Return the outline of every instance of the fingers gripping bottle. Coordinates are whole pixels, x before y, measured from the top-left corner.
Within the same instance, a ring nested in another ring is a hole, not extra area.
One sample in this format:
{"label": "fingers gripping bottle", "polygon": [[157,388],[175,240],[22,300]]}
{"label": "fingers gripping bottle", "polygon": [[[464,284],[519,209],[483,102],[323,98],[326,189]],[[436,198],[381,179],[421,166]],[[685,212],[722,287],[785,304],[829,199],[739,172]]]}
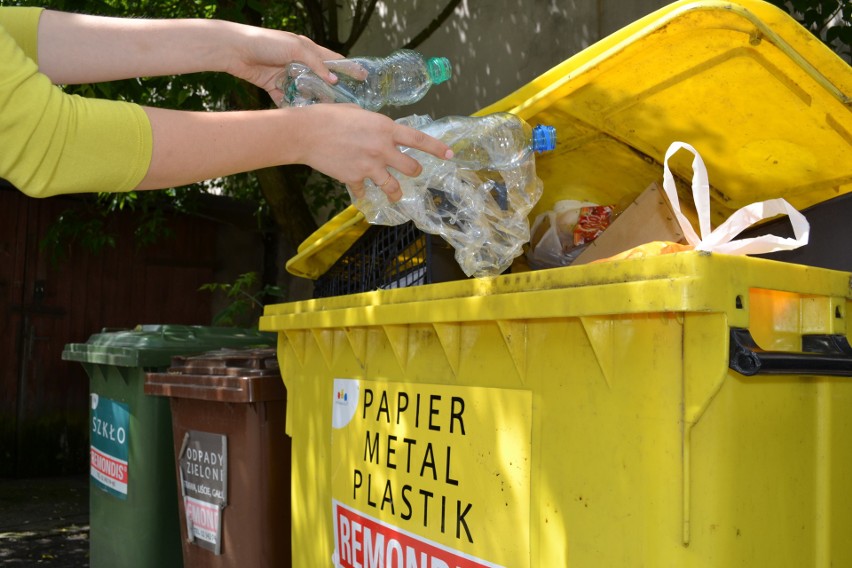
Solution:
{"label": "fingers gripping bottle", "polygon": [[305,65],[298,63],[289,63],[277,86],[285,93],[282,105],[305,106],[317,103],[355,103],[368,110],[377,111],[386,106],[401,106],[411,104],[421,99],[432,86],[447,81],[451,75],[451,67],[448,58],[437,57],[427,59],[415,51],[400,49],[383,58],[363,57],[326,61],[326,65],[338,78],[338,82],[332,86],[319,77]]}
{"label": "fingers gripping bottle", "polygon": [[365,195],[359,199],[350,191],[353,202],[371,224],[397,225],[411,220],[424,232],[441,236],[455,248],[455,258],[467,276],[491,276],[503,272],[522,251],[522,247],[530,238],[528,214],[541,195],[543,186],[535,171],[535,154],[555,150],[556,134],[554,127],[542,125],[533,127],[517,116],[507,113],[496,113],[480,117],[452,116],[433,121],[427,116],[411,116],[396,121],[420,130],[447,143],[454,151],[452,160],[443,160],[411,148],[402,148],[403,152],[418,160],[422,166],[421,175],[412,178],[393,171],[401,186],[403,197],[397,203],[390,203],[382,190],[369,180],[365,181]]}

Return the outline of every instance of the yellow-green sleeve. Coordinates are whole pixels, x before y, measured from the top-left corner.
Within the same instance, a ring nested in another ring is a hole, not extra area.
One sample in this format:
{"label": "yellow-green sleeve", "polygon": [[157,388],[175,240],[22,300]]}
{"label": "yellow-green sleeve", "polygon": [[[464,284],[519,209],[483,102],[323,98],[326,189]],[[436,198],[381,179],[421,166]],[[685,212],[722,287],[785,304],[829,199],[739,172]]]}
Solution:
{"label": "yellow-green sleeve", "polygon": [[0,7],[0,24],[8,33],[29,58],[38,64],[37,43],[37,33],[39,18],[44,8],[34,7]]}
{"label": "yellow-green sleeve", "polygon": [[[0,175],[25,193],[34,197],[44,197],[61,194],[91,192],[122,192],[134,189],[144,177],[150,164],[153,145],[150,121],[142,108],[132,103],[86,98],[66,94],[39,71],[35,59],[27,56],[25,48],[35,54],[39,11],[19,8],[0,8],[0,149]],[[8,23],[15,36],[6,27]]]}

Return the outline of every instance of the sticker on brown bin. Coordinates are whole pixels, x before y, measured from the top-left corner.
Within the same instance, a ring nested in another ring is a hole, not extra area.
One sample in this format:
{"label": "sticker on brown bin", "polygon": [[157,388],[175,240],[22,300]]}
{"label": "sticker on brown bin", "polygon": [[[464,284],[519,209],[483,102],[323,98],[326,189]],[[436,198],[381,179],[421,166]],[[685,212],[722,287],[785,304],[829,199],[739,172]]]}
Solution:
{"label": "sticker on brown bin", "polygon": [[184,506],[188,540],[201,547],[212,551],[217,555],[221,553],[222,511],[227,504],[227,437],[224,435],[190,430],[185,435],[179,456],[181,490]]}

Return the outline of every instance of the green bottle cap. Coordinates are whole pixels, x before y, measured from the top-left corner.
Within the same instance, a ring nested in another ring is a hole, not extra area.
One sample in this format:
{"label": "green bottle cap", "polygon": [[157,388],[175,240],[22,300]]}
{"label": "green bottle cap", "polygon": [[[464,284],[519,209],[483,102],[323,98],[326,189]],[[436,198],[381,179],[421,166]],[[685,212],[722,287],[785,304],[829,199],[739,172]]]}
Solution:
{"label": "green bottle cap", "polygon": [[449,61],[450,60],[444,57],[436,57],[428,59],[427,64],[428,72],[433,83],[434,84],[439,84],[448,80],[452,75],[452,69]]}

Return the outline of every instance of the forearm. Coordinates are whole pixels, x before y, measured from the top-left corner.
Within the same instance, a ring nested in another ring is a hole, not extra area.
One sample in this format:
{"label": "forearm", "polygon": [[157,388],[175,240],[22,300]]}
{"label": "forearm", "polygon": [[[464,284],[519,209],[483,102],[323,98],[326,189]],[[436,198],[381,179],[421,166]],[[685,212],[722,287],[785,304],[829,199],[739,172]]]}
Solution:
{"label": "forearm", "polygon": [[[260,111],[219,112],[191,112],[146,108],[153,138],[153,151],[149,170],[136,189],[153,189],[171,187],[267,167],[297,163],[307,165],[346,184],[362,184],[366,177],[381,185],[388,178],[388,168],[409,176],[417,175],[421,166],[412,158],[399,151],[400,146],[412,147],[445,159],[453,155],[447,145],[416,130],[396,123],[386,116],[364,110],[354,105],[320,104],[299,108],[288,108]],[[390,181],[383,189],[394,194],[400,189],[396,181]]]}
{"label": "forearm", "polygon": [[225,21],[197,19],[173,20],[153,20],[103,17],[66,13],[46,10],[41,16],[38,34],[39,68],[56,84],[90,83],[137,77],[171,75],[204,71],[226,71],[235,51],[234,44],[240,40],[241,34],[249,33],[250,28]]}
{"label": "forearm", "polygon": [[303,114],[287,109],[263,111],[205,112],[186,112],[144,107],[152,126],[153,152],[148,173],[137,189],[154,189],[172,187],[282,164],[306,162],[300,141],[304,122],[301,118]]}

